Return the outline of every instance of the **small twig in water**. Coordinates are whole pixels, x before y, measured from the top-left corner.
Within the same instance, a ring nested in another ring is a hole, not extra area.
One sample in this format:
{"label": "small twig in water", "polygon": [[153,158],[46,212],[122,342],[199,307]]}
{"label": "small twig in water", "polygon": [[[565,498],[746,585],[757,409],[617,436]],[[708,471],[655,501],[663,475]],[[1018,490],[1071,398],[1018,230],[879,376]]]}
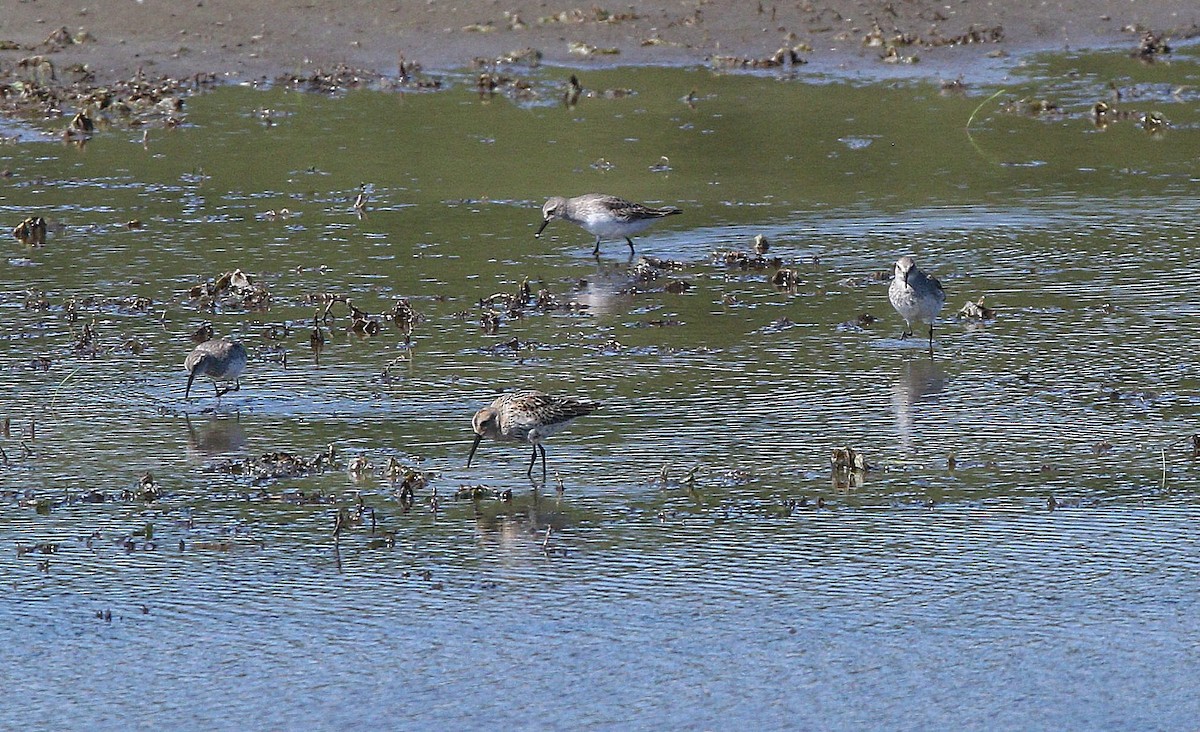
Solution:
{"label": "small twig in water", "polygon": [[58,393],[61,389],[63,385],[82,369],[82,367],[78,367],[66,375],[58,384],[55,388],[49,407],[53,408],[56,402]]}
{"label": "small twig in water", "polygon": [[980,155],[990,162],[994,162],[983,150],[976,142],[971,132],[971,125],[977,114],[984,106],[998,96],[1006,91],[1003,87],[978,105],[969,116],[965,127],[965,131],[969,142]]}
{"label": "small twig in water", "polygon": [[1188,435],[1171,442],[1160,448],[1162,468],[1161,489],[1166,491],[1167,479],[1167,460],[1166,458],[1167,450],[1179,444],[1190,440],[1196,445],[1196,435]]}

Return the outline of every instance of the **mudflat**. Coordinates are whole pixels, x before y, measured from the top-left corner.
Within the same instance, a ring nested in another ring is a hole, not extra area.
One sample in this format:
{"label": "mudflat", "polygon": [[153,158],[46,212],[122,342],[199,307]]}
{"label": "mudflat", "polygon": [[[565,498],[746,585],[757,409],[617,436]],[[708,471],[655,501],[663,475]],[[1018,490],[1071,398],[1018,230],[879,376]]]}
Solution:
{"label": "mudflat", "polygon": [[464,68],[513,54],[569,66],[718,63],[728,65],[814,64],[814,68],[853,71],[903,66],[917,73],[945,77],[971,72],[971,63],[1034,50],[1126,46],[1134,53],[1148,36],[1165,43],[1200,36],[1200,3],[1188,0],[818,0],[720,2],[709,0],[644,0],[635,4],[553,2],[437,1],[308,0],[304,2],[220,0],[104,0],[68,3],[55,0],[16,0],[0,11],[0,82],[38,65],[43,75],[68,69],[95,83],[142,76],[181,78],[203,73],[218,80],[249,81],[351,68],[390,76],[415,63],[427,70]]}

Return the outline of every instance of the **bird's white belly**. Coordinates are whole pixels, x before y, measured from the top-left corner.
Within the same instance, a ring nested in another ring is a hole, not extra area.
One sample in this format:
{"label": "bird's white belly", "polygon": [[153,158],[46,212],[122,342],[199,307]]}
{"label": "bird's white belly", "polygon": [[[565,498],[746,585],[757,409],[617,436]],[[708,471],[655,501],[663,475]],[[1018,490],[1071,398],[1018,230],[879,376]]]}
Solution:
{"label": "bird's white belly", "polygon": [[582,222],[582,227],[594,235],[604,238],[623,238],[641,232],[653,223],[653,219],[639,219],[631,221],[614,220],[608,217],[589,217]]}
{"label": "bird's white belly", "polygon": [[568,422],[561,422],[559,423],[542,425],[529,429],[526,433],[525,438],[528,442],[537,443],[561,431],[568,426]]}
{"label": "bird's white belly", "polygon": [[926,323],[932,323],[942,306],[942,302],[936,297],[918,297],[911,288],[897,288],[889,293],[891,302],[897,311],[905,320],[911,323],[919,322]]}

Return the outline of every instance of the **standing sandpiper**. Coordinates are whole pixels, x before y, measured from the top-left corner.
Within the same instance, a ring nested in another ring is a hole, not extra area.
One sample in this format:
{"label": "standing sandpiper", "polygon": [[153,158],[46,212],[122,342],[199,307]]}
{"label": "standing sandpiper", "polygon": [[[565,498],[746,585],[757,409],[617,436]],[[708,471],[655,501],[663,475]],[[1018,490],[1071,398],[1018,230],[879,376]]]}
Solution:
{"label": "standing sandpiper", "polygon": [[945,292],[937,279],[921,271],[911,256],[903,256],[896,263],[895,274],[888,291],[889,299],[893,307],[906,320],[906,329],[902,334],[902,339],[912,335],[914,323],[929,323],[929,346],[932,353],[933,345],[933,323],[945,302]]}
{"label": "standing sandpiper", "polygon": [[666,216],[683,213],[680,209],[673,207],[654,208],[625,200],[615,196],[600,194],[585,194],[574,198],[552,197],[542,207],[543,221],[534,237],[539,237],[548,224],[555,219],[563,219],[579,226],[597,237],[593,254],[598,257],[602,238],[624,238],[633,254],[634,246],[630,237],[644,230],[655,221]]}
{"label": "standing sandpiper", "polygon": [[[189,374],[185,398],[190,398],[190,389],[196,376],[205,376],[213,381],[218,399],[227,392],[240,389],[239,377],[243,372],[247,363],[247,352],[241,343],[225,337],[206,341],[197,346],[185,359],[184,365]],[[218,382],[233,382],[233,386],[228,386],[223,389],[217,386]]]}
{"label": "standing sandpiper", "polygon": [[485,437],[495,440],[526,442],[533,444],[533,451],[527,474],[532,478],[532,470],[540,451],[544,481],[546,477],[546,455],[543,440],[564,429],[576,418],[590,413],[600,406],[598,402],[570,397],[558,397],[535,391],[520,391],[500,396],[473,416],[472,427],[476,436],[468,458],[467,467],[470,467],[474,454],[480,443]]}

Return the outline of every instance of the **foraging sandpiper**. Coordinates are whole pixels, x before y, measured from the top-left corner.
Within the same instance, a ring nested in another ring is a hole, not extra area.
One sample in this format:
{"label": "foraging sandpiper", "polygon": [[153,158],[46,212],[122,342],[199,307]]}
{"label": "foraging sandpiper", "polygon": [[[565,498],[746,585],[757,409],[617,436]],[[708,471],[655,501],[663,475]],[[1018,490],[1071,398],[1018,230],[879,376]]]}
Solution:
{"label": "foraging sandpiper", "polygon": [[[204,376],[212,380],[218,399],[227,392],[240,389],[239,377],[243,372],[247,363],[247,353],[243,345],[236,341],[224,337],[206,341],[198,345],[185,359],[184,365],[189,374],[185,398],[190,398],[190,389],[196,376]],[[228,386],[223,389],[216,385],[220,382],[233,382],[233,386]]]}
{"label": "foraging sandpiper", "polygon": [[635,250],[630,236],[641,232],[657,220],[666,216],[683,213],[680,209],[673,207],[650,207],[605,194],[585,194],[573,198],[553,197],[547,200],[542,209],[543,221],[534,237],[539,237],[548,224],[555,219],[563,219],[581,227],[597,237],[593,255],[599,257],[600,242],[604,238],[622,238],[627,242],[632,256]]}
{"label": "foraging sandpiper", "polygon": [[486,437],[493,440],[528,442],[533,445],[533,452],[526,476],[532,477],[532,470],[540,451],[544,481],[546,477],[546,455],[543,440],[564,429],[576,418],[590,413],[600,406],[598,402],[572,397],[559,397],[531,390],[502,395],[474,415],[471,425],[476,436],[467,461],[468,468],[480,443]]}

